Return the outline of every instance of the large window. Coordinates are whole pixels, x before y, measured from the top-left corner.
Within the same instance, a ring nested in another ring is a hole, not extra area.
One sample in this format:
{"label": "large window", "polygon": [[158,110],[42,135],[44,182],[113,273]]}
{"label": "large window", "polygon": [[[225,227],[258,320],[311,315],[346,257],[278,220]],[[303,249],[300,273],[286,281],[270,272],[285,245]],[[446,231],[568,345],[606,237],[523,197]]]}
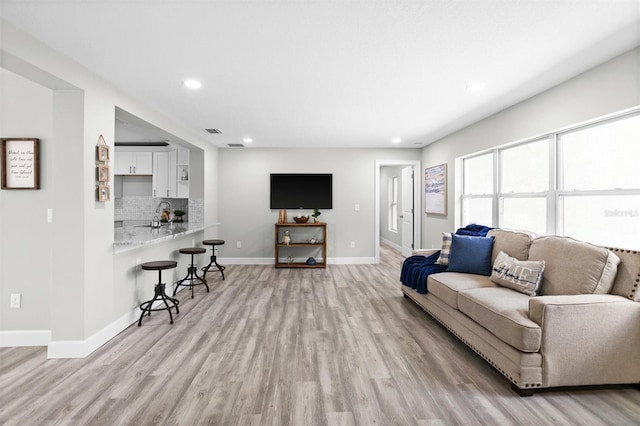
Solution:
{"label": "large window", "polygon": [[598,244],[606,244],[623,248],[640,248],[640,115],[633,115],[620,119],[612,120],[558,135],[558,156],[562,159],[558,182],[558,232]]}
{"label": "large window", "polygon": [[463,225],[474,223],[504,228],[529,230],[541,235],[551,234],[566,235],[597,244],[635,249],[640,248],[640,159],[640,114],[635,113],[561,132],[555,133],[538,139],[493,150],[463,160],[463,186],[461,218]]}

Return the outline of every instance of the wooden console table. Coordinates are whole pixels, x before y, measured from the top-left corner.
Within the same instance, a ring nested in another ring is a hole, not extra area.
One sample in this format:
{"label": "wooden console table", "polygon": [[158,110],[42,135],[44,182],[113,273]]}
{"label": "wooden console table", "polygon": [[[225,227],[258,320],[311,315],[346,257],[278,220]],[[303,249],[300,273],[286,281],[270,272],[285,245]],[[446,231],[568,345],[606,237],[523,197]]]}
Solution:
{"label": "wooden console table", "polygon": [[[275,226],[275,268],[326,268],[327,260],[326,231],[326,223],[277,223]],[[307,258],[311,256],[317,256],[319,251],[321,254],[321,259],[314,257],[316,264],[306,264]],[[290,244],[283,244],[283,236],[285,231],[289,231],[290,237]],[[297,258],[296,254],[303,255],[304,258]],[[312,238],[314,242],[310,241]]]}

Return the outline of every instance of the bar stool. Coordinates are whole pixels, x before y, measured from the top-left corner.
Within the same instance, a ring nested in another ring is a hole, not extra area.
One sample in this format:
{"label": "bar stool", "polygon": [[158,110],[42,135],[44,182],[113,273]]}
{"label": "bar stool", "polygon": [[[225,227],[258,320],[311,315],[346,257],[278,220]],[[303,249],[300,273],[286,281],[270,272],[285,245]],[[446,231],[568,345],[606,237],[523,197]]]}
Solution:
{"label": "bar stool", "polygon": [[[142,312],[138,322],[138,326],[141,326],[142,319],[146,312],[150,316],[151,312],[153,311],[168,310],[170,317],[170,324],[173,324],[173,317],[171,311],[172,307],[176,309],[176,314],[179,314],[179,307],[178,309],[179,300],[168,296],[165,292],[165,285],[162,281],[162,270],[175,268],[177,265],[177,261],[153,261],[143,263],[140,267],[144,270],[149,270],[158,271],[158,282],[154,287],[155,294],[153,299],[145,302],[141,303],[140,308]],[[153,304],[158,300],[162,300],[164,307],[153,308]]]}
{"label": "bar stool", "polygon": [[218,265],[215,252],[216,246],[223,245],[225,244],[225,240],[213,239],[210,240],[204,240],[202,245],[208,245],[212,246],[212,254],[210,263],[206,266],[201,269],[206,277],[207,272],[208,274],[210,267],[211,269],[213,264],[221,274],[223,280],[225,279],[224,274],[225,266]]}
{"label": "bar stool", "polygon": [[[209,293],[209,288],[207,284],[205,279],[197,274],[197,269],[196,265],[194,261],[194,255],[199,254],[206,253],[206,248],[183,248],[179,250],[179,253],[184,254],[191,254],[191,262],[186,276],[181,280],[177,281],[176,286],[174,290],[174,297],[179,286],[191,287],[191,297],[194,298],[194,292],[193,287],[197,285],[204,285]],[[185,284],[183,283],[189,279],[189,284]]]}

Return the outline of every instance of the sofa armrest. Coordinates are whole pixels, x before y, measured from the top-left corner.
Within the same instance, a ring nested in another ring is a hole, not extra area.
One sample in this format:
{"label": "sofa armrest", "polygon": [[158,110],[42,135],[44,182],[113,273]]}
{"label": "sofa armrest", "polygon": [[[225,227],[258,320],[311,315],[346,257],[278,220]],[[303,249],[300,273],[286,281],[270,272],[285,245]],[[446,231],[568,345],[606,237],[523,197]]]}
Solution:
{"label": "sofa armrest", "polygon": [[432,255],[437,252],[441,250],[439,249],[416,249],[412,251],[413,256],[414,255],[422,255],[427,257]]}
{"label": "sofa armrest", "polygon": [[606,384],[624,384],[640,382],[640,329],[637,325],[640,321],[640,303],[632,301],[623,297],[609,294],[591,294],[587,295],[549,296],[532,297],[529,303],[529,317],[541,327],[542,333],[540,351],[543,357],[543,386],[572,386]]}

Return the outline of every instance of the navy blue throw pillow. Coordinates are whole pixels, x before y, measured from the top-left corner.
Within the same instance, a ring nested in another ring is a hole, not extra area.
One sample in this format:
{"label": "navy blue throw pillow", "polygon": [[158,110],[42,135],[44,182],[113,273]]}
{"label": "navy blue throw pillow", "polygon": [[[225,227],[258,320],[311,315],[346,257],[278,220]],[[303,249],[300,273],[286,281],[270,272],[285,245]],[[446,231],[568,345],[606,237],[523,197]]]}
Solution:
{"label": "navy blue throw pillow", "polygon": [[446,271],[468,273],[490,276],[492,267],[491,262],[492,249],[494,237],[488,237],[468,236],[452,234],[452,240],[449,261],[449,267]]}

